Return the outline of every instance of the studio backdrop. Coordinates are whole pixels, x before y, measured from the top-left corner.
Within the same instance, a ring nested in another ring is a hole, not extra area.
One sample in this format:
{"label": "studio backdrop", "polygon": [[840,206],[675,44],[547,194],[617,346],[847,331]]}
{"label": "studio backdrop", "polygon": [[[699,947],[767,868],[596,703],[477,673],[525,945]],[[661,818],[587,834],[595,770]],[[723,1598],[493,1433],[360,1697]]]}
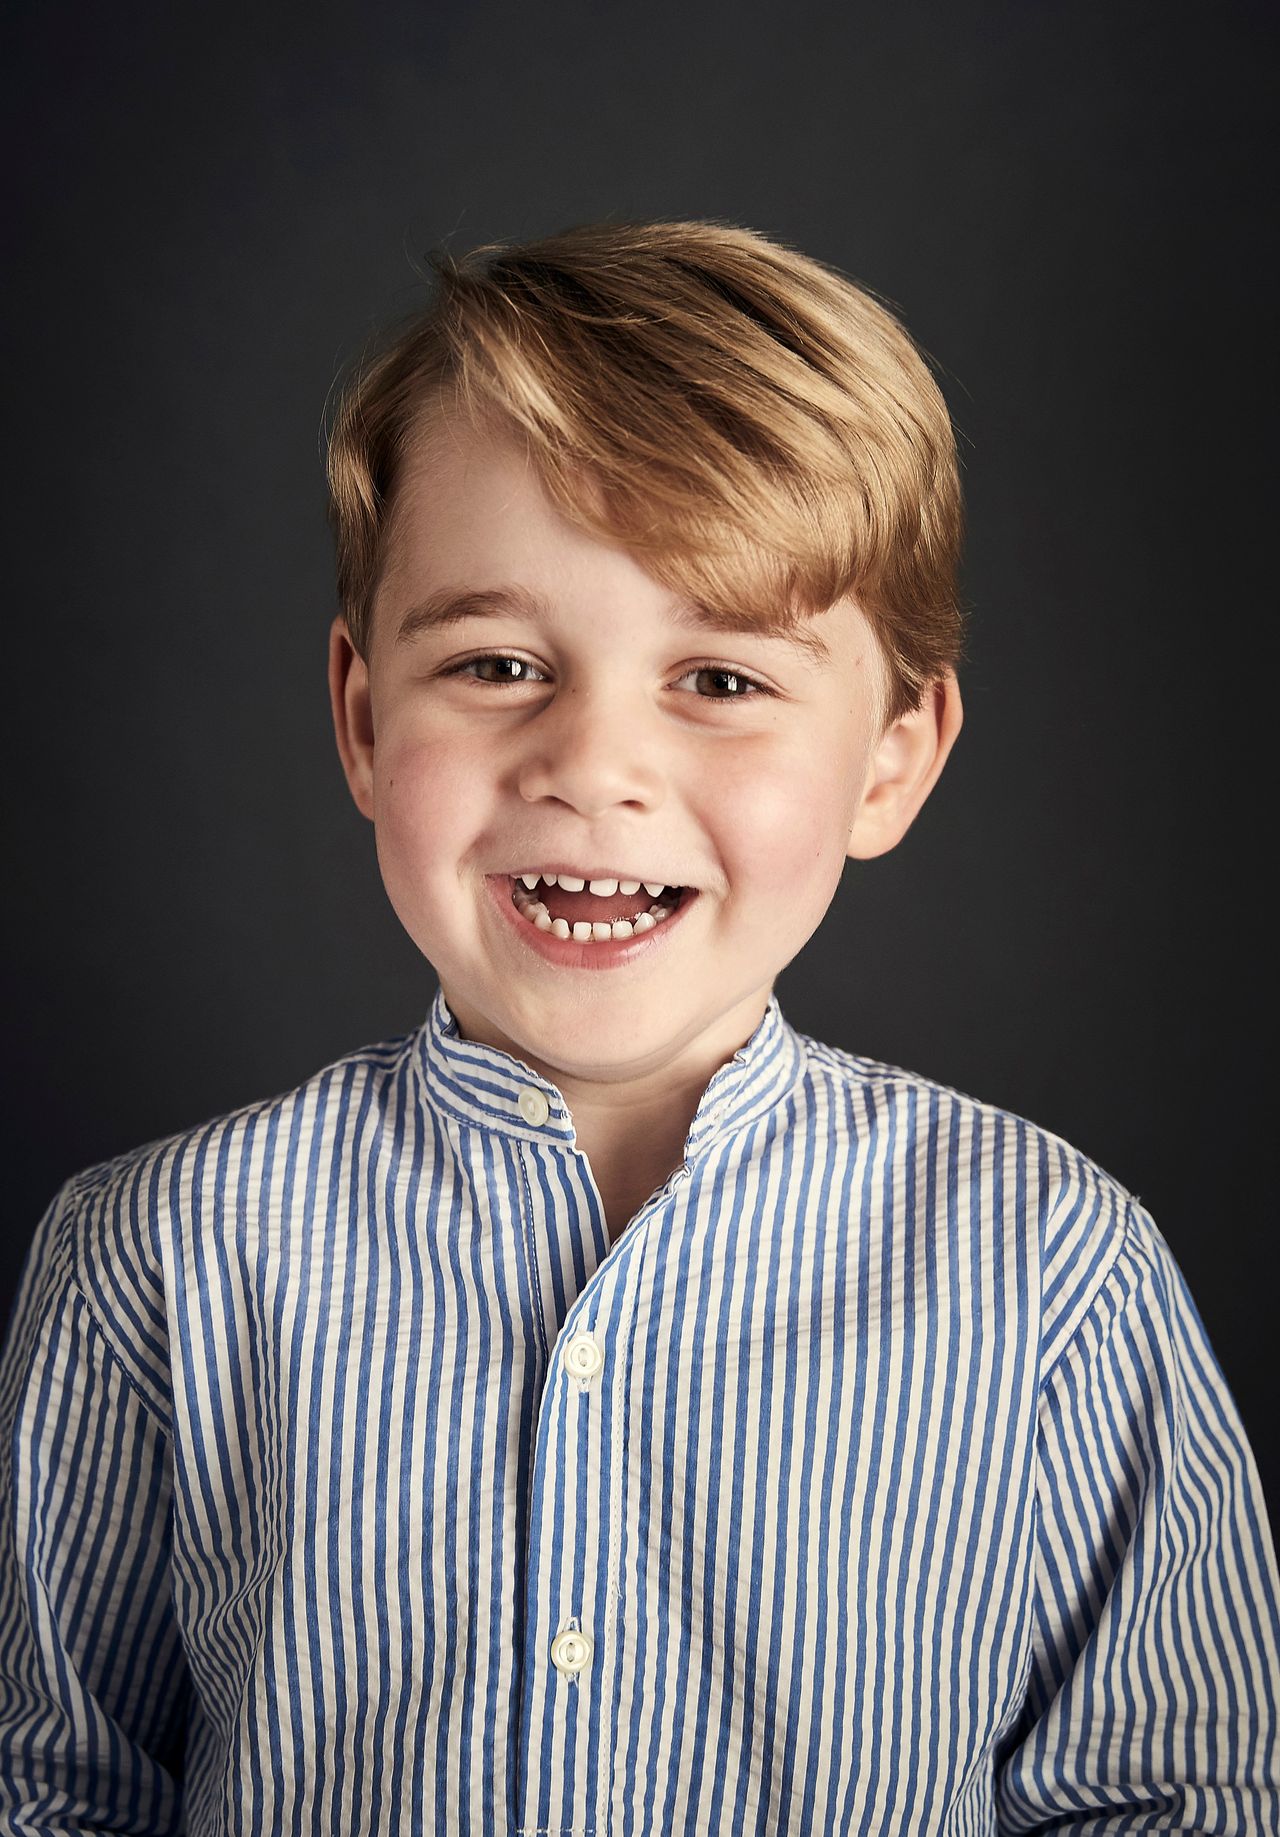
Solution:
{"label": "studio backdrop", "polygon": [[10,1187],[0,1280],[6,1314],[39,1214],[71,1172],[293,1084],[355,1046],[407,1032],[427,1014],[435,978],[391,912],[334,747],[324,669],[335,596],[324,511],[322,428],[327,398],[376,327],[424,298],[425,254],[607,218],[691,216],[751,226],[833,264],[889,301],[933,361],[959,433],[967,502],[965,727],[936,791],[893,854],[849,864],[825,923],[777,983],[784,1013],[803,1032],[933,1077],[1035,1120],[1097,1160],[1148,1206],[1186,1273],[1275,1501],[1280,1480],[1274,1389],[1276,1210],[1264,1107],[1270,951],[1259,884],[1271,720],[1258,643],[1271,618],[1269,427],[1256,393],[1274,309],[1263,282],[1264,9],[1247,4],[850,6],[406,4],[243,8],[24,4],[10,11],[6,88],[6,628],[8,636]]}

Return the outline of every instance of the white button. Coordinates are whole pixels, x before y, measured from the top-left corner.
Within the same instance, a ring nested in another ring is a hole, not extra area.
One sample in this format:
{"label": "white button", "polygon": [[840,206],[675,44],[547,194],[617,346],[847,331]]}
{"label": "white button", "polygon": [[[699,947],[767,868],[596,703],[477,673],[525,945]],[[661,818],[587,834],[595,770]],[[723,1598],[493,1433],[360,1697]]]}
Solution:
{"label": "white button", "polygon": [[572,1375],[581,1379],[590,1379],[601,1369],[603,1362],[603,1352],[591,1333],[585,1332],[576,1335],[567,1342],[563,1354],[565,1366]]}
{"label": "white button", "polygon": [[532,1125],[539,1126],[546,1122],[549,1114],[549,1103],[544,1093],[536,1087],[528,1086],[519,1091],[518,1106],[524,1119]]}
{"label": "white button", "polygon": [[589,1662],[592,1651],[592,1640],[584,1632],[568,1630],[560,1633],[552,1640],[551,1655],[553,1662],[561,1672],[572,1676],[582,1671]]}

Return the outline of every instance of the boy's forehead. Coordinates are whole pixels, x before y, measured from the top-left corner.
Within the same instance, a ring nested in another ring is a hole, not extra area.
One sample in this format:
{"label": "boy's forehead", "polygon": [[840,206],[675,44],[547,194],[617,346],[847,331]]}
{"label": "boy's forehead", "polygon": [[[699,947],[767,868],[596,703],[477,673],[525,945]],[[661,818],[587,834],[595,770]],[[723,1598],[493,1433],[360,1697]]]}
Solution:
{"label": "boy's forehead", "polygon": [[[629,601],[629,617],[659,630],[668,627],[703,635],[764,641],[812,671],[833,672],[856,666],[868,648],[879,653],[868,620],[852,595],[816,612],[768,624],[752,614],[706,604],[690,592],[664,586],[632,555],[565,518],[547,493],[519,430],[441,410],[422,422],[406,455],[385,537],[382,599],[392,642],[398,646],[472,618],[517,616],[553,626],[557,616],[554,593],[519,577],[519,557],[512,513],[533,506],[570,544],[590,552],[609,549],[639,571],[656,591]],[[583,472],[575,481],[591,509],[600,505],[599,485]]]}
{"label": "boy's forehead", "polygon": [[[471,545],[483,544],[486,551],[511,542],[532,514],[543,519],[559,519],[528,452],[512,431],[475,424],[457,415],[439,413],[420,425],[413,435],[398,473],[383,539],[384,574],[409,564],[442,574],[456,571],[461,562],[472,563]],[[565,522],[565,535],[573,536],[573,527]]]}
{"label": "boy's forehead", "polygon": [[[471,415],[441,407],[420,420],[408,444],[395,491],[389,535],[393,534],[397,511],[414,520],[426,519],[438,537],[441,525],[455,528],[459,523],[500,518],[513,507],[534,505],[553,519],[562,515],[547,492],[528,442],[520,429],[497,416],[478,411]],[[585,469],[565,468],[574,499],[595,514],[604,509],[601,483]],[[566,524],[566,532],[583,534],[575,525]]]}

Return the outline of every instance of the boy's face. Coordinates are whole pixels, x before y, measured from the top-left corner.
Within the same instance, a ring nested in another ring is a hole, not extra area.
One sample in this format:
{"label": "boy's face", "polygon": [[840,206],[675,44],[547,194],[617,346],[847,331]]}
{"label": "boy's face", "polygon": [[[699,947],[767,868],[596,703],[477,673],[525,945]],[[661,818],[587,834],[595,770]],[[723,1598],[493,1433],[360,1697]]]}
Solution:
{"label": "boy's face", "polygon": [[[436,972],[464,1036],[504,1048],[577,1095],[603,1085],[644,1100],[679,1082],[696,1091],[758,1025],[776,977],[816,929],[831,902],[847,855],[878,855],[899,839],[935,781],[961,720],[954,678],[884,736],[875,718],[886,669],[867,621],[849,601],[808,622],[831,651],[824,665],[779,638],[699,629],[678,621],[679,601],[621,548],[595,540],[558,514],[515,444],[455,421],[426,435],[400,483],[365,668],[337,620],[331,633],[330,681],[339,746],[356,805],[374,821],[380,867],[394,911]],[[560,865],[697,888],[678,913],[598,969],[550,959],[532,925],[510,908],[513,874]],[[511,609],[398,636],[405,616],[442,595],[516,587],[546,610]]]}

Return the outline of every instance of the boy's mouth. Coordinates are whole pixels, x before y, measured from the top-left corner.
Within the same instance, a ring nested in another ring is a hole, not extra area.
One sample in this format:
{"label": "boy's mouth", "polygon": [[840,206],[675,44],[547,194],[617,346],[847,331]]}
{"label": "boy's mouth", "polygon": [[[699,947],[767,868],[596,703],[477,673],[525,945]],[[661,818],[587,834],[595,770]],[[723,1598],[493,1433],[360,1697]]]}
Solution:
{"label": "boy's mouth", "polygon": [[[510,875],[512,903],[525,918],[535,925],[542,916],[541,929],[557,929],[567,936],[603,941],[603,927],[609,927],[608,934],[624,938],[660,924],[687,898],[696,896],[696,889],[663,885],[656,896],[643,884],[623,881],[613,893],[594,893],[587,885],[563,887],[556,876],[540,877],[532,890],[527,887],[521,877]],[[615,932],[614,927],[623,925],[628,929]],[[623,891],[622,887],[635,887],[634,891]]]}

